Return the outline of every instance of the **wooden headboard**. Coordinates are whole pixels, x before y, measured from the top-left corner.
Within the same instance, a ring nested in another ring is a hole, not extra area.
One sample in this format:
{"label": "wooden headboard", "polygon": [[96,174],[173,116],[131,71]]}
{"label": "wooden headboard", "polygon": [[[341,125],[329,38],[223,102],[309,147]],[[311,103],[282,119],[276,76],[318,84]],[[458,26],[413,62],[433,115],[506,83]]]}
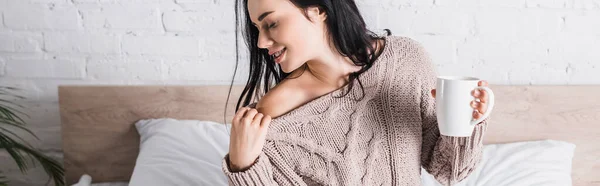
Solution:
{"label": "wooden headboard", "polygon": [[[139,149],[139,136],[133,125],[139,119],[167,117],[181,119],[209,120],[229,123],[234,113],[234,108],[242,87],[236,85],[231,92],[226,119],[223,118],[229,86],[214,85],[206,86],[84,86],[71,85],[67,86],[59,86],[59,101],[62,124],[62,137],[66,180],[69,185],[76,182],[83,173],[90,174],[95,182],[129,181]],[[600,185],[600,96],[600,86],[491,86],[496,97],[496,103],[484,141],[486,144],[548,139],[568,141],[577,145],[573,166],[573,185]]]}

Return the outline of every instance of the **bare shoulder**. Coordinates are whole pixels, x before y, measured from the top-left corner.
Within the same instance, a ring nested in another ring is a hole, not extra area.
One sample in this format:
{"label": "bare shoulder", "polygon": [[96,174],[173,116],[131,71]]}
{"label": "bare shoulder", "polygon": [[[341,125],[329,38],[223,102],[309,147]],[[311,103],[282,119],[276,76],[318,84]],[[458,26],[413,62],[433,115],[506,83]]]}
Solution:
{"label": "bare shoulder", "polygon": [[302,103],[306,96],[306,95],[298,85],[298,83],[291,81],[284,81],[276,86],[268,92],[257,102],[256,108],[258,111],[260,113],[271,116],[271,118],[275,118],[280,116],[292,110]]}

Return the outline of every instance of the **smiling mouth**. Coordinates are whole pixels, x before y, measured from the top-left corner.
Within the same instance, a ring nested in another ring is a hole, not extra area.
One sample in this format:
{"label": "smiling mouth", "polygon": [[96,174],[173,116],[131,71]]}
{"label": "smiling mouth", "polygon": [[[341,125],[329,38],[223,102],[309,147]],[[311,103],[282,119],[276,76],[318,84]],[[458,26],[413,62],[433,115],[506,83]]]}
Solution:
{"label": "smiling mouth", "polygon": [[272,56],[274,61],[276,64],[280,64],[283,60],[284,57],[286,56],[287,50],[288,49],[284,48],[281,50],[276,52],[271,55]]}
{"label": "smiling mouth", "polygon": [[286,51],[286,48],[285,48],[277,52],[275,52],[272,56],[273,58],[277,58],[281,56],[283,53],[284,52]]}

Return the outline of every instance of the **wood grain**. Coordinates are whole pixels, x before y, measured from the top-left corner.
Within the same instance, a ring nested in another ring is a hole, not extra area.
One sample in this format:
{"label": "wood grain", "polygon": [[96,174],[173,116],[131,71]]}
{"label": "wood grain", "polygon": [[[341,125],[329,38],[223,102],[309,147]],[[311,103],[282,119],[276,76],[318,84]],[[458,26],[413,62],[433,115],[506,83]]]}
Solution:
{"label": "wood grain", "polygon": [[496,103],[484,141],[486,144],[549,139],[566,141],[576,145],[572,174],[573,184],[577,186],[600,185],[600,86],[491,86],[496,96]]}
{"label": "wood grain", "polygon": [[[229,86],[199,86],[193,87],[179,86],[59,86],[59,99],[62,127],[62,145],[64,153],[64,162],[66,170],[66,180],[69,185],[76,182],[83,173],[90,174],[95,182],[128,181],[133,171],[139,148],[139,136],[133,124],[140,119],[157,118],[163,118],[167,117],[181,119],[209,120],[224,123],[225,100],[229,91]],[[232,119],[237,98],[241,91],[239,87],[233,91],[228,106],[227,117]],[[230,119],[225,123],[230,123]]]}
{"label": "wood grain", "polygon": [[[179,119],[187,119],[208,120],[229,123],[234,113],[234,108],[242,87],[236,85],[232,91],[226,119],[222,118],[229,86],[83,86],[71,85],[59,87],[59,102],[61,111],[64,157],[67,183],[71,184],[77,181],[82,173],[88,173],[94,178],[94,182],[128,181],[132,173],[139,148],[139,135],[132,124],[141,119],[169,117]],[[577,145],[573,166],[573,185],[600,185],[600,111],[600,86],[492,86],[496,96],[496,103],[485,138],[486,144],[548,139],[568,141]]]}

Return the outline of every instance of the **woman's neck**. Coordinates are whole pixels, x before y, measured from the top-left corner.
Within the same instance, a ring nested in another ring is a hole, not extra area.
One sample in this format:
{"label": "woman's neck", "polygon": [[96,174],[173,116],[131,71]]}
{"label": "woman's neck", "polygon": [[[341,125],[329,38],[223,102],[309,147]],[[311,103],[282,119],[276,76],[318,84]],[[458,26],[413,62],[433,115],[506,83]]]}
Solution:
{"label": "woman's neck", "polygon": [[[360,70],[364,67],[355,65],[353,61],[349,58],[343,56],[336,51],[335,50],[331,50],[317,59],[306,62],[306,68],[302,67],[298,69],[303,71],[302,75],[306,74],[312,76],[311,80],[313,79],[321,83],[327,87],[333,87],[338,88],[343,86],[348,83],[350,74]],[[375,51],[380,52],[383,41],[381,40],[374,40],[373,45]]]}

